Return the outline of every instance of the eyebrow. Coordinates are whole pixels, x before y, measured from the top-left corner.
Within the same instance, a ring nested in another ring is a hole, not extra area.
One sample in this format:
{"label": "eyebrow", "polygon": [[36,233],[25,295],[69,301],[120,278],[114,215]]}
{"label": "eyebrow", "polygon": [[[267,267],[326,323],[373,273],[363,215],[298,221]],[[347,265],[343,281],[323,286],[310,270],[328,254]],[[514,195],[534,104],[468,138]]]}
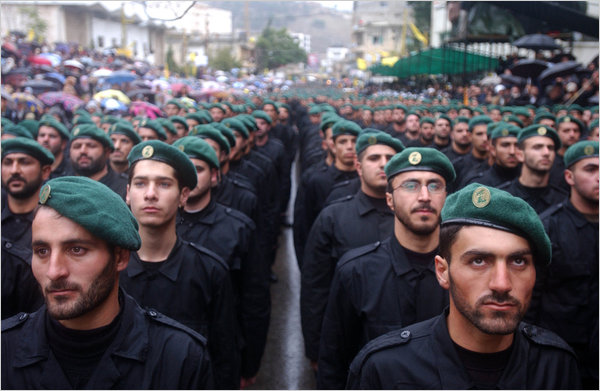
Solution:
{"label": "eyebrow", "polygon": [[[477,256],[486,257],[495,256],[495,253],[485,250],[476,249],[472,249],[467,251],[461,255],[461,259],[463,259],[472,256]],[[507,258],[511,258],[528,255],[532,255],[532,251],[529,249],[522,249],[524,250],[519,250],[512,252],[507,255]]]}
{"label": "eyebrow", "polygon": [[[154,180],[169,180],[174,181],[175,179],[171,177],[165,176],[156,176],[151,178]],[[141,175],[137,175],[133,177],[132,180],[140,180],[138,179],[145,180],[150,180],[151,177],[149,176]]]}
{"label": "eyebrow", "polygon": [[[96,241],[87,239],[69,239],[64,241],[63,242],[62,240],[61,245],[71,245],[78,244],[89,245],[93,245],[97,242]],[[32,243],[32,247],[44,245],[48,245],[48,242],[43,240],[34,240]]]}

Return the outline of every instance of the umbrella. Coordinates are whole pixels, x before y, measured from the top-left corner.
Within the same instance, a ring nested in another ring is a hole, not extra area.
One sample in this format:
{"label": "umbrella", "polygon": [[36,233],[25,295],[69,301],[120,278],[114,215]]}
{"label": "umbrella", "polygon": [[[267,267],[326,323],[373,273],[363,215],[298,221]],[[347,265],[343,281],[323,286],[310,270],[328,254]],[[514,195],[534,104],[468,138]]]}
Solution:
{"label": "umbrella", "polygon": [[15,55],[19,55],[19,51],[17,47],[13,44],[9,42],[4,42],[1,47],[2,49]]}
{"label": "umbrella", "polygon": [[64,85],[65,81],[65,77],[61,74],[54,72],[50,72],[52,73],[47,73],[43,75],[43,78],[46,80],[53,81],[51,82],[59,83],[62,85]]}
{"label": "umbrella", "polygon": [[99,78],[106,77],[112,75],[113,71],[109,69],[105,68],[101,68],[91,73],[91,76]]}
{"label": "umbrella", "polygon": [[546,35],[540,34],[532,34],[530,35],[526,35],[520,38],[513,42],[513,45],[517,47],[522,48],[537,50],[548,50],[561,49],[560,45],[556,44],[553,38]]}
{"label": "umbrella", "polygon": [[581,69],[581,64],[577,62],[573,61],[568,61],[553,65],[544,71],[539,75],[538,80],[541,84],[546,84],[555,79],[559,77],[567,76],[575,73]]}
{"label": "umbrella", "polygon": [[135,89],[127,92],[127,96],[131,98],[135,98],[137,95],[152,96],[156,93],[150,89],[146,88],[142,88],[144,89]]}
{"label": "umbrella", "polygon": [[70,67],[75,68],[82,70],[84,69],[84,66],[79,61],[75,60],[66,60],[63,65],[66,67]]}
{"label": "umbrella", "polygon": [[58,55],[53,53],[42,53],[38,56],[40,57],[48,59],[51,63],[51,66],[55,67],[60,65],[60,64],[62,60],[61,56]]}
{"label": "umbrella", "polygon": [[144,89],[149,89],[152,87],[151,83],[146,80],[136,80],[132,82],[131,85],[133,87]]}
{"label": "umbrella", "polygon": [[113,98],[118,100],[126,104],[127,104],[131,103],[130,99],[121,91],[112,89],[107,89],[109,90],[100,91],[92,97],[96,100],[100,101],[104,99]]}
{"label": "umbrella", "polygon": [[84,105],[84,101],[73,95],[63,92],[47,92],[39,95],[39,100],[48,106],[53,106],[57,104],[62,104],[63,108],[67,111],[72,112],[80,106]]}
{"label": "umbrella", "polygon": [[43,113],[44,105],[41,101],[31,94],[18,92],[12,94],[12,98],[18,103],[24,103],[27,105],[28,111],[39,113]]}
{"label": "umbrella", "polygon": [[505,74],[501,74],[500,77],[502,81],[502,85],[503,84],[507,86],[519,86],[521,87],[526,85],[527,81],[527,80],[521,77],[512,75]]}
{"label": "umbrella", "polygon": [[101,105],[105,110],[110,111],[115,110],[122,111],[126,111],[127,109],[127,105],[122,102],[116,99],[112,98],[107,98],[109,99],[104,99],[101,101]]}
{"label": "umbrella", "polygon": [[30,64],[35,65],[47,65],[52,66],[52,62],[48,59],[44,57],[38,56],[30,56],[32,57],[28,57],[27,60]]}
{"label": "umbrella", "polygon": [[22,68],[18,68],[12,70],[5,75],[3,75],[3,82],[14,86],[21,86],[28,78],[28,73],[22,71],[21,72]]}
{"label": "umbrella", "polygon": [[139,115],[149,117],[150,119],[154,119],[158,117],[164,117],[164,114],[161,109],[157,106],[153,104],[146,102],[132,102],[129,112],[137,116]]}
{"label": "umbrella", "polygon": [[22,85],[23,88],[30,87],[35,95],[39,94],[43,92],[52,91],[56,91],[61,89],[60,85],[54,82],[47,80],[39,80],[30,80],[26,82]]}
{"label": "umbrella", "polygon": [[[494,76],[487,76],[480,80],[479,84],[483,86],[487,85],[491,85],[493,86],[501,83],[502,79],[498,76],[496,75],[492,75]],[[238,88],[243,88],[243,82],[241,87]],[[234,88],[236,86],[235,82],[234,84]]]}
{"label": "umbrella", "polygon": [[185,86],[187,86],[186,84],[182,83],[174,83],[170,85],[170,88],[173,93],[177,93],[178,92]]}
{"label": "umbrella", "polygon": [[121,84],[131,82],[137,79],[139,77],[138,76],[132,73],[124,71],[115,71],[117,72],[113,72],[110,76],[106,77],[104,81],[109,84]]}
{"label": "umbrella", "polygon": [[546,61],[531,59],[524,59],[526,60],[521,60],[514,64],[510,69],[511,73],[516,76],[524,77],[529,78],[536,78],[545,70],[550,66]]}
{"label": "umbrella", "polygon": [[157,79],[152,81],[152,88],[155,90],[157,90],[159,86],[162,89],[160,90],[165,90],[169,88],[169,83],[166,81],[161,79]]}
{"label": "umbrella", "polygon": [[40,71],[40,73],[54,73],[57,71],[52,66],[44,65],[40,65],[42,66],[36,67],[37,72],[38,71]]}

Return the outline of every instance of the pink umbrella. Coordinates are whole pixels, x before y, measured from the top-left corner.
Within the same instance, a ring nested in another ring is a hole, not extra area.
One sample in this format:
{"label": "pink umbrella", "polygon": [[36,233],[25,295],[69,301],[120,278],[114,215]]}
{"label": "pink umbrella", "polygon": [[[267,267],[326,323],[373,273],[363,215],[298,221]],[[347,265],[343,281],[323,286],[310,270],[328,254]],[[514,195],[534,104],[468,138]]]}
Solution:
{"label": "pink umbrella", "polygon": [[52,62],[48,59],[44,57],[38,56],[33,56],[28,58],[27,59],[27,60],[30,64],[35,65],[47,65],[52,66]]}
{"label": "pink umbrella", "polygon": [[161,109],[157,106],[153,104],[146,102],[135,101],[131,103],[129,111],[133,114],[137,116],[145,116],[151,119],[155,119],[159,117],[164,117],[164,114]]}
{"label": "pink umbrella", "polygon": [[83,105],[85,102],[77,97],[73,95],[63,92],[47,92],[40,95],[39,98],[44,104],[48,106],[52,106],[56,104],[62,104],[64,109],[71,112]]}

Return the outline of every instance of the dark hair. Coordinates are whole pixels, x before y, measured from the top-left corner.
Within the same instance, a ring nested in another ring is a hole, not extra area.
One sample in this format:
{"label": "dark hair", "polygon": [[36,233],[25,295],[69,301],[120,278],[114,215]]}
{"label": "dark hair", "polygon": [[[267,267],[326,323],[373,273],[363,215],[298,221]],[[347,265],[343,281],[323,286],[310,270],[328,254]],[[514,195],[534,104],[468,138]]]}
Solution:
{"label": "dark hair", "polygon": [[451,258],[451,252],[450,250],[452,246],[456,241],[458,232],[464,227],[464,225],[458,224],[451,224],[447,225],[442,225],[439,232],[439,255],[443,258],[450,264]]}
{"label": "dark hair", "polygon": [[[135,167],[139,161],[143,160],[145,159],[141,159],[136,161],[130,166],[128,176],[128,185],[131,185],[135,168]],[[177,180],[177,184],[180,191],[185,187],[181,184],[183,183],[181,173],[176,170],[173,168],[175,179]],[[164,163],[167,164],[169,163]]]}

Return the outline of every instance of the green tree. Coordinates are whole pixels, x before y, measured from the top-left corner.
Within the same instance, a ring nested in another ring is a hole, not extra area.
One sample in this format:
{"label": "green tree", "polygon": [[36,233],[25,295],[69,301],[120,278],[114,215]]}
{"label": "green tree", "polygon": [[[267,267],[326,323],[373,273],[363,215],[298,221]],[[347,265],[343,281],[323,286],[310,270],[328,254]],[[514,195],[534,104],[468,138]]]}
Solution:
{"label": "green tree", "polygon": [[173,49],[171,45],[169,45],[166,55],[166,63],[171,74],[181,73],[181,69],[179,65],[175,62],[174,56]]}
{"label": "green tree", "polygon": [[431,12],[431,1],[409,1],[408,4],[412,8],[413,12],[413,18],[415,26],[424,34],[428,37],[430,36]]}
{"label": "green tree", "polygon": [[228,71],[234,68],[239,68],[241,65],[239,61],[234,57],[232,56],[230,47],[226,47],[217,50],[210,56],[208,61],[210,67],[214,69]]}
{"label": "green tree", "polygon": [[270,27],[271,21],[269,21],[266,28],[262,32],[257,40],[256,47],[256,59],[257,69],[261,70],[265,68],[272,69],[277,68],[283,65],[294,63],[306,62],[307,58],[307,54],[294,40],[287,32],[285,28],[277,30]]}
{"label": "green tree", "polygon": [[39,15],[38,10],[35,6],[24,6],[19,8],[20,13],[26,16],[28,20],[26,26],[27,32],[30,28],[34,32],[36,40],[40,42],[44,41],[46,31],[48,27],[46,21],[42,19]]}

